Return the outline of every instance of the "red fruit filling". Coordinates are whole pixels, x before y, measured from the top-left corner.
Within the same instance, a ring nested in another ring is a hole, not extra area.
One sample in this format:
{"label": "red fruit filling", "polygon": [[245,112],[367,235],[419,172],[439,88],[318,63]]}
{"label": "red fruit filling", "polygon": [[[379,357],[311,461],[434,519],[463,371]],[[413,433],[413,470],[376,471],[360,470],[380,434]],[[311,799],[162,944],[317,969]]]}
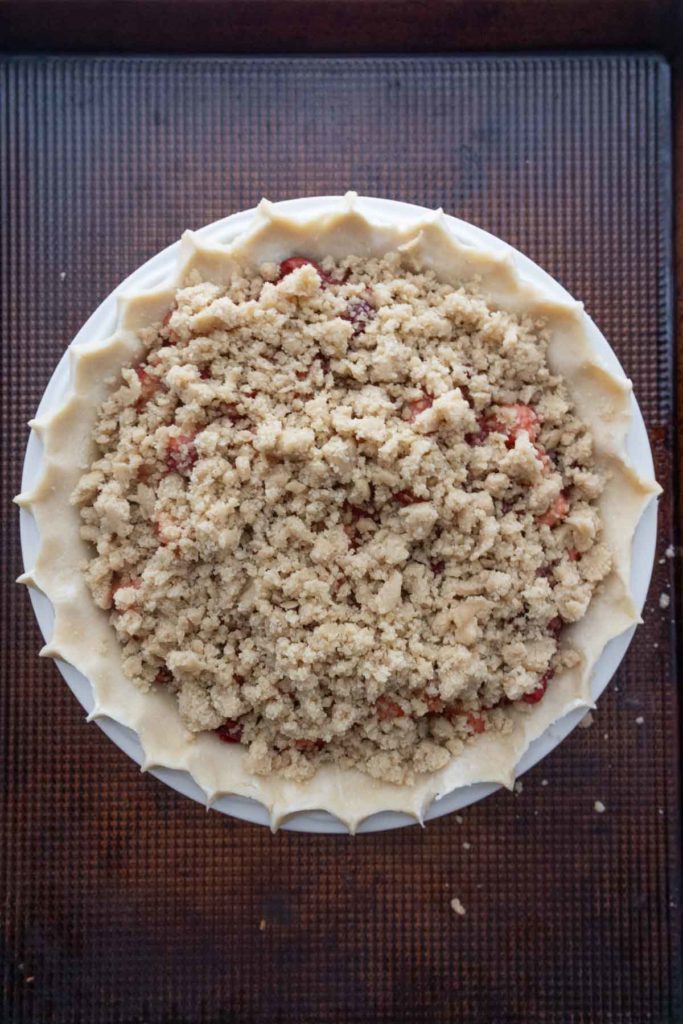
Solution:
{"label": "red fruit filling", "polygon": [[543,515],[536,517],[539,524],[546,525],[552,528],[558,525],[564,519],[568,512],[570,507],[570,503],[564,494],[560,494],[555,498],[550,507]]}
{"label": "red fruit filling", "polygon": [[369,519],[376,523],[379,522],[379,515],[376,509],[371,506],[357,506],[345,501],[343,507],[343,511],[350,514],[352,523],[356,523],[363,518]]}
{"label": "red fruit filling", "polygon": [[221,403],[218,410],[220,415],[225,417],[235,424],[239,419],[244,419],[244,414],[240,413],[237,407],[234,403]]}
{"label": "red fruit filling", "polygon": [[324,745],[324,741],[321,739],[310,739],[302,738],[294,741],[295,748],[301,751],[318,751],[322,749]]}
{"label": "red fruit filling", "polygon": [[432,406],[434,401],[434,397],[426,392],[423,392],[423,397],[410,402],[408,407],[409,411],[409,421],[414,422],[417,417]]}
{"label": "red fruit filling", "polygon": [[309,265],[313,267],[319,275],[323,283],[331,284],[336,283],[333,278],[322,269],[319,264],[312,260],[304,257],[296,256],[283,260],[280,264],[280,275],[279,280],[281,280],[297,269],[303,266]]}
{"label": "red fruit filling", "polygon": [[113,575],[107,603],[107,608],[114,608],[114,599],[117,592],[121,589],[131,587],[138,590],[140,586],[140,581],[138,577],[128,578],[124,578],[120,577],[116,574]]}
{"label": "red fruit filling", "polygon": [[155,677],[154,682],[156,685],[165,686],[173,682],[173,676],[167,666],[162,666],[158,671]]}
{"label": "red fruit filling", "polygon": [[375,523],[379,523],[379,514],[375,508],[371,506],[357,506],[345,501],[341,511],[350,517],[350,522],[342,523],[342,527],[348,538],[352,549],[356,550],[360,541],[360,536],[356,524],[362,519],[368,519]]}
{"label": "red fruit filling", "polygon": [[486,731],[487,725],[485,716],[474,712],[465,710],[460,702],[456,702],[447,706],[443,710],[444,715],[451,721],[460,716],[466,715],[468,724],[473,733],[478,734]]}
{"label": "red fruit filling", "polygon": [[181,435],[169,438],[167,443],[166,462],[170,470],[189,477],[197,459],[197,453],[194,441],[194,435]]}
{"label": "red fruit filling", "polygon": [[526,694],[521,698],[524,703],[531,704],[538,703],[543,697],[546,691],[549,682],[553,675],[553,671],[550,670],[541,677],[538,687],[531,692]]}
{"label": "red fruit filling", "polygon": [[424,699],[428,709],[429,713],[440,714],[444,712],[445,704],[443,700],[438,696],[425,694]]}
{"label": "red fruit filling", "polygon": [[[357,336],[363,333],[368,324],[376,315],[376,310],[366,298],[355,298],[348,301],[346,313],[341,314],[341,318],[349,322],[353,325],[353,335]],[[369,291],[367,294],[372,295]]]}
{"label": "red fruit filling", "polygon": [[375,705],[378,717],[382,721],[389,721],[398,718],[403,717],[405,713],[399,704],[382,695],[378,699]]}
{"label": "red fruit filling", "polygon": [[227,719],[224,723],[215,730],[216,735],[225,743],[240,743],[243,731],[242,726],[239,722],[233,719]]}
{"label": "red fruit filling", "polygon": [[343,529],[348,538],[350,547],[355,551],[357,549],[359,542],[358,532],[354,524],[343,524]]}
{"label": "red fruit filling", "polygon": [[143,366],[137,366],[136,371],[140,384],[140,394],[136,402],[135,406],[138,411],[142,409],[156,394],[162,388],[162,383],[160,379],[153,375],[148,373]]}
{"label": "red fruit filling", "polygon": [[426,501],[427,499],[417,496],[409,490],[403,490],[394,494],[393,496],[396,501],[403,506],[406,506]]}
{"label": "red fruit filling", "polygon": [[[493,414],[481,414],[477,420],[479,431],[466,435],[465,440],[472,446],[480,445],[485,442],[489,434],[496,432],[505,435],[507,448],[513,448],[518,435],[522,431],[526,431],[532,443],[536,440],[540,431],[540,421],[534,410],[528,405],[519,403],[515,404],[502,405],[501,409],[513,410],[513,419],[511,423],[503,423]],[[545,468],[547,456],[541,446],[537,446],[538,456],[543,463]]]}
{"label": "red fruit filling", "polygon": [[481,413],[477,418],[478,431],[465,434],[465,441],[471,446],[478,446],[484,444],[490,434],[495,432],[507,435],[507,429],[493,416],[488,417]]}
{"label": "red fruit filling", "polygon": [[540,422],[538,417],[534,410],[528,405],[518,403],[510,405],[503,405],[501,408],[512,410],[514,414],[514,419],[511,425],[506,427],[506,431],[508,435],[507,446],[513,448],[517,435],[522,431],[526,431],[529,437],[530,441],[534,442],[537,438],[540,431]]}
{"label": "red fruit filling", "polygon": [[476,714],[472,712],[468,712],[467,717],[468,724],[474,733],[477,734],[483,733],[486,729],[486,719],[481,715]]}

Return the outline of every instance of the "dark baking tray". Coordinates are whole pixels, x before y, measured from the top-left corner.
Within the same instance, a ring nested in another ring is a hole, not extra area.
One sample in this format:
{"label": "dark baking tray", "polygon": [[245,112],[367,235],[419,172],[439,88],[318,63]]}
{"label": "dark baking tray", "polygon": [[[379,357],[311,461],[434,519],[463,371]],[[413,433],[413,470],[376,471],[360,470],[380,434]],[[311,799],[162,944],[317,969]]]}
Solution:
{"label": "dark baking tray", "polygon": [[[463,1024],[662,1024],[681,1021],[678,724],[673,618],[673,436],[669,68],[653,55],[616,55],[594,57],[161,59],[7,58],[2,61],[1,263],[2,341],[2,683],[4,1019],[13,1023],[292,1022],[459,1022]],[[634,381],[666,493],[661,504],[659,551],[644,622],[590,729],[576,731],[549,759],[525,776],[519,796],[504,793],[429,826],[358,838],[277,834],[206,812],[138,771],[84,716],[51,663],[36,659],[40,640],[26,595],[9,582],[20,570],[16,511],[7,503],[19,484],[27,421],[62,351],[83,320],[120,279],[182,232],[269,197],[341,192],[349,188],[447,209],[507,239],[538,261],[587,304]],[[468,912],[459,918],[448,905],[458,895]]]}

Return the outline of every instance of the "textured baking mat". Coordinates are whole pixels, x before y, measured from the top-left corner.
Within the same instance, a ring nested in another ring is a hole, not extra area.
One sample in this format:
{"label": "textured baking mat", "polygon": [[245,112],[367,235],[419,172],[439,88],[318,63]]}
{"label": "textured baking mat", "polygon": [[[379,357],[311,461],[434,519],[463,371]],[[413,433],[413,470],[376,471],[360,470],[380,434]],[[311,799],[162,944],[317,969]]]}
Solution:
{"label": "textured baking mat", "polygon": [[[109,1024],[453,1022],[460,1024],[671,1024],[681,1021],[679,902],[678,724],[673,628],[672,393],[669,83],[667,67],[654,57],[306,59],[6,59],[2,63],[1,245],[2,360],[2,674],[1,706],[4,968],[3,1019],[10,1022]],[[278,834],[207,812],[139,771],[83,714],[52,664],[35,657],[40,641],[26,594],[9,582],[20,570],[17,517],[8,500],[18,490],[27,421],[64,347],[91,310],[124,276],[182,232],[269,198],[343,192],[348,188],[446,209],[501,236],[528,253],[586,303],[635,382],[664,486],[658,559],[644,623],[590,728],[577,730],[552,756],[523,778],[519,794],[504,793],[427,827],[358,838]],[[462,900],[464,917],[450,910],[452,897]]]}

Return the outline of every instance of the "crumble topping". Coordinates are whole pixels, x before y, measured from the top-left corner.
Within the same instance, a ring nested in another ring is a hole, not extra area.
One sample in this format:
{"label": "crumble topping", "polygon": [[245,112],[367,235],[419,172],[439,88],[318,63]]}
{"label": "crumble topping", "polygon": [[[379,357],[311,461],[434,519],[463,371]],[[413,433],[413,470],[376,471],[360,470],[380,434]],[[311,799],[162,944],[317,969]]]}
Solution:
{"label": "crumble topping", "polygon": [[596,504],[604,483],[593,463],[591,433],[577,417],[564,382],[549,371],[544,326],[492,308],[474,289],[451,287],[395,252],[381,259],[312,262],[302,256],[244,271],[224,287],[192,278],[176,293],[174,306],[162,322],[140,333],[147,353],[140,365],[123,369],[92,433],[98,455],[72,495],[81,510],[83,537],[94,549],[84,573],[97,604],[108,611],[122,647],[124,671],[140,688],[167,687],[176,694],[182,719],[192,732],[214,730],[219,741],[246,745],[248,770],[303,780],[326,760],[396,783],[410,784],[417,773],[438,770],[484,732],[511,730],[510,707],[525,709],[543,699],[555,671],[580,659],[562,639],[563,625],[583,618],[594,591],[611,567]]}
{"label": "crumble topping", "polygon": [[455,897],[450,900],[450,907],[457,915],[462,916],[466,916],[466,910],[464,906],[458,897]]}

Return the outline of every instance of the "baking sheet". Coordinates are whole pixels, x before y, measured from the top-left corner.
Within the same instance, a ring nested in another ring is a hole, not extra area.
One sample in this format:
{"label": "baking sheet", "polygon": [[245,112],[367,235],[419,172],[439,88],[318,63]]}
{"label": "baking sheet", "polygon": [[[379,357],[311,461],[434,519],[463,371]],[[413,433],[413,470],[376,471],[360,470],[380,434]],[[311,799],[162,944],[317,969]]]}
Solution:
{"label": "baking sheet", "polygon": [[[678,717],[673,639],[672,384],[669,85],[667,65],[647,54],[594,57],[478,58],[6,58],[1,62],[0,269],[2,400],[2,675],[0,731],[4,778],[0,826],[3,847],[5,954],[4,1018],[13,1022],[383,1022],[671,1022],[681,1020],[679,917]],[[27,421],[65,345],[92,309],[131,269],[193,227],[270,198],[341,192],[349,188],[446,209],[509,240],[582,298],[633,378],[666,494],[660,508],[660,551],[644,622],[590,729],[580,730],[525,778],[519,795],[502,794],[426,828],[361,838],[278,834],[206,813],[137,770],[83,715],[52,665],[34,657],[40,642],[27,597],[9,582],[20,571],[17,516],[7,502],[18,488]],[[459,917],[448,904],[456,895],[468,913]]]}

